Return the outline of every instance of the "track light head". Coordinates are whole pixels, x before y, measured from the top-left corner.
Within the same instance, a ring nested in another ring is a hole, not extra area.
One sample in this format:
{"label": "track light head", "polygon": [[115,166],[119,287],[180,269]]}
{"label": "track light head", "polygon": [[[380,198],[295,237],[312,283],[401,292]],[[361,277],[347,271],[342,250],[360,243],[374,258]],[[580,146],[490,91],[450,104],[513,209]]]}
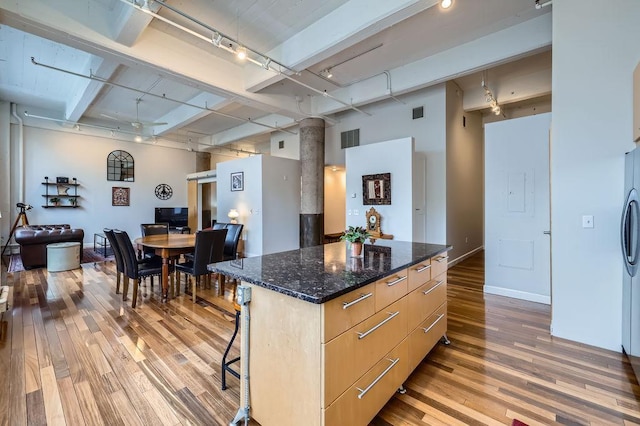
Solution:
{"label": "track light head", "polygon": [[213,38],[212,39],[213,44],[217,47],[220,47],[220,44],[222,40],[222,35],[219,33],[215,33]]}
{"label": "track light head", "polygon": [[245,48],[241,46],[238,46],[236,49],[236,54],[238,58],[238,59],[242,60],[246,59],[247,55],[247,52]]}

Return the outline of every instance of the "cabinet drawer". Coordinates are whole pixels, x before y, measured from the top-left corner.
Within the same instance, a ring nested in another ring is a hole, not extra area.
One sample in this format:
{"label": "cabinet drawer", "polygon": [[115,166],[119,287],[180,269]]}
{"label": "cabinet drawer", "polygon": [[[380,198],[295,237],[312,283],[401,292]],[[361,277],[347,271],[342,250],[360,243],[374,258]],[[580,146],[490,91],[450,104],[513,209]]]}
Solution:
{"label": "cabinet drawer", "polygon": [[339,425],[367,425],[375,416],[407,378],[409,371],[407,367],[408,349],[407,338],[384,357],[331,405],[325,409],[323,414],[324,420],[323,424],[328,426]]}
{"label": "cabinet drawer", "polygon": [[441,276],[424,284],[418,289],[415,290],[408,295],[407,305],[408,319],[408,330],[412,330],[422,322],[447,300],[447,289],[446,274],[442,274]]}
{"label": "cabinet drawer", "polygon": [[403,339],[407,336],[406,298],[403,298],[395,303],[332,340],[324,345],[324,367],[325,383],[323,407],[327,406],[333,401]]}
{"label": "cabinet drawer", "polygon": [[408,291],[410,292],[414,290],[430,280],[432,275],[431,274],[431,258],[412,266],[408,268]]}
{"label": "cabinet drawer", "polygon": [[322,305],[322,311],[324,328],[322,335],[322,342],[325,343],[362,321],[371,316],[375,313],[375,282],[332,300]]}
{"label": "cabinet drawer", "polygon": [[417,328],[408,336],[409,346],[409,363],[408,365],[409,371],[413,371],[416,367],[445,333],[447,329],[447,305],[445,302]]}
{"label": "cabinet drawer", "polygon": [[437,277],[446,271],[448,266],[448,261],[449,257],[446,252],[436,256],[431,259],[431,277]]}
{"label": "cabinet drawer", "polygon": [[407,294],[408,285],[407,280],[407,269],[403,270],[377,281],[375,291],[375,311],[378,312],[397,300],[403,297]]}

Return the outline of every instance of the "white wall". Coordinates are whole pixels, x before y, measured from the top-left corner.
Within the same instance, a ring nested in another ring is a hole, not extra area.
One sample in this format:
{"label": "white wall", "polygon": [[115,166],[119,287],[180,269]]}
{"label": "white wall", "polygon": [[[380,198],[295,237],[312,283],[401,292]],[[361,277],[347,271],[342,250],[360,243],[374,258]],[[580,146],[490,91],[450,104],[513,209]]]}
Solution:
{"label": "white wall", "polygon": [[[258,155],[236,160],[217,163],[217,186],[218,208],[217,221],[222,222],[229,222],[227,215],[231,208],[235,208],[239,213],[238,223],[244,224],[243,234],[244,244],[244,256],[249,257],[299,248],[300,182],[300,161],[262,155]],[[230,191],[230,174],[236,172],[244,172],[244,191]]]}
{"label": "white wall", "polygon": [[299,248],[300,234],[299,228],[300,218],[301,186],[300,161],[268,156],[263,156],[263,247],[262,254],[267,254]]}
{"label": "white wall", "polygon": [[[216,218],[218,222],[229,222],[228,213],[230,209],[234,208],[239,212],[238,223],[243,224],[244,255],[248,257],[262,254],[262,235],[263,229],[262,216],[250,214],[254,210],[262,211],[262,156],[254,156],[235,160],[222,162],[217,164],[217,194],[218,202]],[[237,172],[244,172],[244,191],[231,191],[230,182],[230,175]]]}
{"label": "white wall", "polygon": [[[595,0],[562,0],[553,3],[553,115],[551,155],[552,199],[552,333],[556,336],[619,351],[621,347],[622,266],[619,244],[619,225],[624,194],[624,153],[634,148],[632,136],[632,73],[640,58],[637,42],[640,38],[640,3],[636,0],[622,0],[605,4]],[[582,215],[594,215],[594,228],[584,230],[581,226]]]}
{"label": "white wall", "polygon": [[[299,134],[294,134],[283,132],[273,132],[270,137],[270,152],[272,156],[287,158],[296,160],[300,160],[300,151]],[[297,127],[291,129],[294,133],[299,133],[299,128]],[[279,148],[279,141],[284,141],[284,148]]]}
{"label": "white wall", "polygon": [[453,262],[483,247],[484,227],[483,222],[484,166],[482,116],[477,112],[471,112],[465,113],[463,109],[463,92],[454,82],[447,82],[446,148],[447,220],[448,225],[446,242],[454,247],[449,252],[449,262]]}
{"label": "white wall", "polygon": [[[346,205],[347,213],[346,226],[366,226],[366,212],[372,207],[381,215],[381,229],[384,234],[393,234],[395,240],[406,241],[412,241],[413,220],[412,203],[412,173],[413,143],[412,138],[399,139],[349,148],[346,152],[346,190],[347,196]],[[362,175],[391,173],[391,205],[363,205],[363,196]]]}
{"label": "white wall", "polygon": [[[195,153],[145,144],[140,144],[93,136],[82,133],[56,131],[24,126],[25,182],[25,200],[18,199],[17,177],[20,172],[16,154],[12,158],[12,182],[11,207],[21,200],[35,207],[26,213],[30,224],[58,224],[67,223],[76,228],[82,228],[85,233],[84,242],[87,246],[93,243],[93,235],[106,227],[126,230],[132,239],[140,235],[140,223],[154,222],[154,207],[187,207],[187,189],[186,174],[195,172]],[[45,188],[43,184],[45,175],[54,181],[57,176],[76,177],[78,181],[79,208],[43,208]],[[129,151],[135,161],[135,182],[106,181],[107,155],[117,149]],[[130,206],[111,206],[112,187],[130,187]],[[164,202],[155,197],[155,187],[161,183],[167,183],[173,188],[173,196]],[[12,125],[12,152],[17,154],[17,125]],[[16,212],[12,211],[11,221],[15,220]]]}
{"label": "white wall", "polygon": [[[364,110],[373,115],[369,116],[352,110],[339,115],[339,121],[334,125],[326,128],[325,163],[330,164],[345,164],[345,150],[340,149],[340,132],[360,128],[360,146],[373,143],[413,136],[415,152],[424,156],[426,167],[426,233],[425,242],[446,244],[446,159],[445,154],[446,136],[445,83],[405,95],[400,98],[404,104],[389,100],[366,106]],[[412,108],[424,106],[424,118],[412,120]],[[411,209],[411,199],[405,208]],[[383,224],[383,232],[392,233],[386,230]]]}
{"label": "white wall", "polygon": [[[10,220],[9,198],[11,181],[10,170],[10,122],[9,118],[10,110],[10,104],[7,102],[0,102],[0,216],[0,247],[4,247],[10,232],[10,228],[13,224]],[[4,268],[0,268],[0,283],[4,283]]]}

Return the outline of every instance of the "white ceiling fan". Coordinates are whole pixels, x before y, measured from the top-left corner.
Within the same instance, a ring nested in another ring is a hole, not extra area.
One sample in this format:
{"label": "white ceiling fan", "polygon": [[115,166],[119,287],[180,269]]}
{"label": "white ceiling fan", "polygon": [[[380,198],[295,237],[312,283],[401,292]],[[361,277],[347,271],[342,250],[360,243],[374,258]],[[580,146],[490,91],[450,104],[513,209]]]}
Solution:
{"label": "white ceiling fan", "polygon": [[[141,101],[141,98],[136,98],[136,121],[130,121],[129,123],[133,128],[137,130],[141,130],[145,127],[150,127],[163,125],[167,125],[167,122],[155,122],[139,121],[139,105]],[[106,114],[99,114],[102,116],[109,119],[120,121],[118,118],[110,116]]]}

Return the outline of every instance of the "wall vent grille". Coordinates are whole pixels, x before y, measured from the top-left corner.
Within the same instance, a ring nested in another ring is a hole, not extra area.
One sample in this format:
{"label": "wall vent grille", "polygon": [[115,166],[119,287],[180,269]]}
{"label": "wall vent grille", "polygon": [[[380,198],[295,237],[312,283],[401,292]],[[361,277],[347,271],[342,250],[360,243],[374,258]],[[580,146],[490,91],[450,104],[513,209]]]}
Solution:
{"label": "wall vent grille", "polygon": [[423,118],[424,116],[424,107],[422,106],[414,108],[413,107],[412,113],[412,117],[415,121],[415,119]]}
{"label": "wall vent grille", "polygon": [[359,146],[359,129],[355,129],[347,131],[341,133],[341,148],[343,149],[352,147]]}

